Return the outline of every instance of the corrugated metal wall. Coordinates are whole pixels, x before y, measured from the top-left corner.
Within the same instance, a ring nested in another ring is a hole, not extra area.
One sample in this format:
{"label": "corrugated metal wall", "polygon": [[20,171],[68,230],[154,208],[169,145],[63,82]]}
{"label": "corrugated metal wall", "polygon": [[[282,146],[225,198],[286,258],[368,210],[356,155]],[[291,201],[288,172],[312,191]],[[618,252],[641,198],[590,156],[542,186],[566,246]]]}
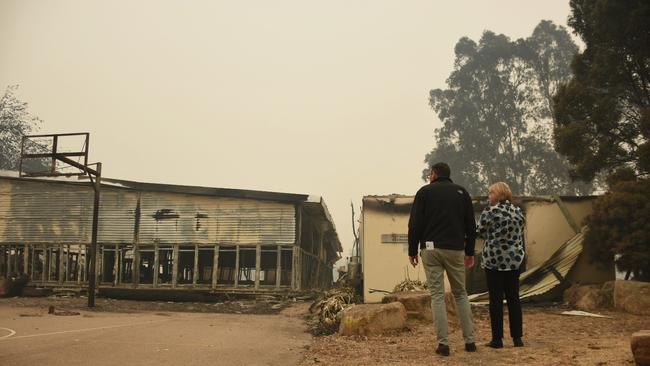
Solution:
{"label": "corrugated metal wall", "polygon": [[139,243],[179,243],[220,244],[277,244],[292,245],[295,240],[295,209],[293,204],[263,201],[151,192],[146,192],[141,195]]}
{"label": "corrugated metal wall", "polygon": [[93,194],[91,187],[77,187],[61,184],[49,184],[36,182],[8,180],[0,180],[0,241],[7,243],[88,243],[91,238]]}
{"label": "corrugated metal wall", "polygon": [[[137,229],[140,244],[169,243],[228,244],[259,244],[292,245],[295,241],[295,206],[291,203],[282,203],[258,200],[203,196],[158,192],[138,192],[107,187],[103,187],[100,203],[100,217],[98,241],[104,243],[132,243]],[[92,224],[93,189],[89,187],[67,184],[0,179],[0,243],[90,243]]]}
{"label": "corrugated metal wall", "polygon": [[[98,242],[103,243],[129,243],[133,242],[134,234],[134,228],[136,220],[135,216],[138,197],[138,193],[128,190],[108,189],[103,187],[100,196],[100,202]],[[92,215],[92,207],[93,203],[91,200],[90,205],[90,215]],[[91,197],[94,197],[94,192],[92,191]]]}

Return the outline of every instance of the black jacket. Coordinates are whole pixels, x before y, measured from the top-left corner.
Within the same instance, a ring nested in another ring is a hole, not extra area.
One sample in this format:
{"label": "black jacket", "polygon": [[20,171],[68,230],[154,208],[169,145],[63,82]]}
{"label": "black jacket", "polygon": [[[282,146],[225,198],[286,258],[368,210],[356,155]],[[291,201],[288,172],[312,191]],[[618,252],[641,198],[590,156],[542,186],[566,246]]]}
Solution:
{"label": "black jacket", "polygon": [[458,250],[464,250],[467,256],[474,256],[476,233],[476,226],[473,207],[469,194],[463,187],[452,182],[450,178],[440,177],[435,181],[421,188],[415,196],[411,211],[408,227],[409,256],[416,256],[419,248],[425,248],[425,241],[433,241],[435,248]]}

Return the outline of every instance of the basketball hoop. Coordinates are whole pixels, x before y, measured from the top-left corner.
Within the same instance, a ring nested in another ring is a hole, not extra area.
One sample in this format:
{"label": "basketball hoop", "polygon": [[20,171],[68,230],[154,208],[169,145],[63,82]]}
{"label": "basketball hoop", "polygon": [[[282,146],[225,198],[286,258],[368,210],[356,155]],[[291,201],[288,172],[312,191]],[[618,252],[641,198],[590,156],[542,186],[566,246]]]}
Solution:
{"label": "basketball hoop", "polygon": [[93,169],[89,168],[88,161],[89,133],[68,133],[66,134],[54,134],[32,135],[23,136],[21,148],[21,156],[19,168],[20,177],[43,177],[72,176],[82,176],[88,173],[95,175]]}
{"label": "basketball hoop", "polygon": [[[89,264],[88,283],[88,307],[94,307],[95,303],[97,239],[98,231],[99,210],[101,171],[102,163],[88,164],[89,133],[68,133],[62,134],[27,135],[22,138],[19,177],[45,177],[78,176],[88,175],[94,191],[93,221],[92,230],[92,243],[88,255]],[[95,169],[89,167],[95,165]]]}

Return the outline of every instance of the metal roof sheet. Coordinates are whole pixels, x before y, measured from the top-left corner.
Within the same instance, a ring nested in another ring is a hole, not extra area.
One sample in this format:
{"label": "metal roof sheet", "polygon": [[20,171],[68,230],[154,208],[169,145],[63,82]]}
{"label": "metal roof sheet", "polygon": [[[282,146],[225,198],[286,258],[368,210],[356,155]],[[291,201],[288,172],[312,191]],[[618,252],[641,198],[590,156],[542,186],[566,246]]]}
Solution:
{"label": "metal roof sheet", "polygon": [[[520,278],[520,298],[526,298],[543,294],[549,291],[561,283],[576,262],[583,248],[584,233],[587,227],[583,227],[581,231],[566,242],[544,262],[522,274]],[[470,301],[477,302],[486,301],[489,299],[488,292],[474,294],[469,296]]]}

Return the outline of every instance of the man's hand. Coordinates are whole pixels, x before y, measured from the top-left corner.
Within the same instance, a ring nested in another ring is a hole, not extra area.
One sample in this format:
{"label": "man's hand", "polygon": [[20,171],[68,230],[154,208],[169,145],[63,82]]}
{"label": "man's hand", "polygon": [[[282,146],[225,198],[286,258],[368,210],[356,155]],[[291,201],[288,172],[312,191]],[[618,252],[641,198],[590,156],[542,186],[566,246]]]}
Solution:
{"label": "man's hand", "polygon": [[474,256],[465,256],[464,259],[464,263],[466,268],[470,268],[474,266],[475,261]]}
{"label": "man's hand", "polygon": [[419,261],[417,255],[415,256],[409,256],[409,260],[411,264],[414,268],[417,266]]}

